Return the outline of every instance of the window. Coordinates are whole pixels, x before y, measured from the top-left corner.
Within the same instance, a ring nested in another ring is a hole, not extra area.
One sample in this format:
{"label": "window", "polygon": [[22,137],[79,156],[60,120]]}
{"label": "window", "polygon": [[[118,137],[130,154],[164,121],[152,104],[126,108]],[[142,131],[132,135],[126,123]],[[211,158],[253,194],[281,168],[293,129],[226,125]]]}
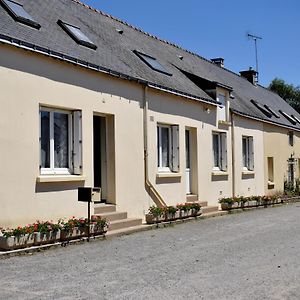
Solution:
{"label": "window", "polygon": [[269,112],[269,108],[268,110],[261,105],[256,101],[252,99],[249,101],[257,108],[266,116],[269,118],[273,117],[272,116],[272,114],[273,113]]}
{"label": "window", "polygon": [[59,174],[63,175],[70,174],[81,174],[81,112],[77,111],[72,112],[68,111],[46,108],[41,108],[40,113],[40,170],[42,175]]}
{"label": "window", "polygon": [[283,111],[281,110],[278,111],[291,123],[291,124],[296,125],[297,123],[293,118]]}
{"label": "window", "polygon": [[273,157],[269,157],[267,158],[268,168],[268,185],[273,184],[274,180],[274,159]]}
{"label": "window", "polygon": [[156,71],[160,72],[166,75],[172,76],[172,74],[166,71],[166,70],[157,60],[157,59],[148,55],[135,50],[133,52],[145,63],[151,68]]}
{"label": "window", "polygon": [[294,132],[293,131],[289,131],[288,135],[289,139],[289,145],[292,146],[294,145]]}
{"label": "window", "polygon": [[222,121],[226,121],[227,120],[226,115],[226,96],[223,94],[218,94],[218,98],[217,100],[221,103],[218,107],[218,120]]}
{"label": "window", "polygon": [[179,172],[179,125],[157,125],[157,133],[158,167],[158,172]]}
{"label": "window", "polygon": [[227,148],[226,137],[226,133],[219,133],[215,132],[214,134],[213,132],[213,170],[226,171],[227,169]]}
{"label": "window", "polygon": [[9,0],[1,0],[1,4],[14,19],[19,22],[33,27],[37,29],[38,29],[41,27],[25,10],[22,5],[16,2]]}
{"label": "window", "polygon": [[253,137],[245,137],[245,135],[242,139],[242,144],[243,162],[243,169],[253,171],[254,169],[254,161],[253,142]]}
{"label": "window", "polygon": [[271,114],[277,118],[280,118],[280,116],[272,109],[267,105],[264,105],[264,106]]}
{"label": "window", "polygon": [[57,23],[79,44],[90,48],[96,50],[97,48],[97,46],[83,33],[79,27],[66,23],[60,20],[59,19]]}

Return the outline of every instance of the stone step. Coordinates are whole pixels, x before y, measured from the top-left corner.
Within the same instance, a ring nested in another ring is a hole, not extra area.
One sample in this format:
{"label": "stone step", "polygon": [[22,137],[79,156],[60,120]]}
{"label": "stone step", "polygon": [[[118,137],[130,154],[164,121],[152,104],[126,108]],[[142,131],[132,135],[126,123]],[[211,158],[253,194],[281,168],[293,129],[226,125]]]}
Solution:
{"label": "stone step", "polygon": [[218,206],[205,206],[201,208],[202,212],[202,214],[216,212],[218,212]]}
{"label": "stone step", "polygon": [[186,202],[197,202],[198,200],[198,195],[192,194],[187,194],[186,197]]}
{"label": "stone step", "polygon": [[130,227],[137,226],[142,224],[142,219],[136,219],[130,218],[132,219],[125,219],[113,221],[109,222],[108,232],[109,231],[116,230]]}
{"label": "stone step", "polygon": [[187,201],[186,204],[190,204],[197,203],[202,207],[207,206],[208,202],[206,201],[194,201],[196,202]]}
{"label": "stone step", "polygon": [[105,236],[107,237],[105,238],[120,236],[135,233],[141,231],[145,231],[153,229],[153,226],[151,225],[147,225],[143,224],[143,225],[134,226],[125,228],[108,231]]}
{"label": "stone step", "polygon": [[112,204],[95,204],[94,207],[94,214],[100,214],[112,212],[116,212],[116,206]]}
{"label": "stone step", "polygon": [[108,212],[106,213],[94,214],[94,216],[100,216],[110,222],[110,221],[114,221],[123,219],[127,219],[127,212]]}

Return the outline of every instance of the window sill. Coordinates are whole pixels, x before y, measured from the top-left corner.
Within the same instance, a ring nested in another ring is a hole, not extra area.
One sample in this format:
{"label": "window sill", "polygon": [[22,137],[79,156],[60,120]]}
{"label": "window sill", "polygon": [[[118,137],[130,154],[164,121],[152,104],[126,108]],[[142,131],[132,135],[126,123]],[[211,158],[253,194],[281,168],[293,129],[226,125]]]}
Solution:
{"label": "window sill", "polygon": [[253,175],[256,173],[253,171],[247,170],[243,170],[242,173],[242,175]]}
{"label": "window sill", "polygon": [[156,176],[158,178],[178,178],[182,176],[181,173],[171,172],[159,172],[161,173],[157,173]]}
{"label": "window sill", "polygon": [[41,183],[61,182],[72,182],[85,181],[86,179],[86,177],[85,176],[73,175],[41,175],[36,178],[36,182]]}
{"label": "window sill", "polygon": [[230,174],[226,171],[220,171],[222,170],[218,171],[212,171],[212,175],[215,176],[227,176]]}
{"label": "window sill", "polygon": [[270,181],[268,181],[268,187],[269,189],[273,189],[275,185],[275,183]]}

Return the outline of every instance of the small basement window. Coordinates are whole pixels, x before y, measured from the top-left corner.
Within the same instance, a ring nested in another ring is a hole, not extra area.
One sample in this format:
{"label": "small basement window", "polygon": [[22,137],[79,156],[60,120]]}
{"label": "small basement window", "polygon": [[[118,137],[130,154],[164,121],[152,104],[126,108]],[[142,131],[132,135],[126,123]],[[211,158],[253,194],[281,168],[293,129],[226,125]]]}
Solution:
{"label": "small basement window", "polygon": [[97,46],[83,33],[79,27],[66,23],[60,20],[59,19],[57,23],[70,35],[71,39],[72,38],[79,44],[95,50],[97,49]]}
{"label": "small basement window", "polygon": [[153,57],[146,54],[140,52],[136,50],[132,51],[146,64],[152,69],[159,72],[164,74],[167,75],[172,76],[172,74],[167,71],[166,70],[157,60],[157,59]]}
{"label": "small basement window", "polygon": [[28,25],[37,29],[41,28],[40,24],[35,21],[32,16],[27,13],[23,7],[23,5],[13,1],[9,0],[0,0],[0,1],[2,5],[12,17],[13,18],[17,21],[24,24]]}

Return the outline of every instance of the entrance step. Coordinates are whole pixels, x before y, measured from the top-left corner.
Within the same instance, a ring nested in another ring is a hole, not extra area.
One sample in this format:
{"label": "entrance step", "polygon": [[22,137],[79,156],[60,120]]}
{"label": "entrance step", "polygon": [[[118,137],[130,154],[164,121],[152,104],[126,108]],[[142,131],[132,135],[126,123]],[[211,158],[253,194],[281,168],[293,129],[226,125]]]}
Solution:
{"label": "entrance step", "polygon": [[122,229],[130,227],[138,226],[142,225],[142,219],[120,219],[122,220],[118,220],[109,222],[109,227],[108,231],[113,231]]}
{"label": "entrance step", "polygon": [[95,204],[94,207],[94,214],[101,214],[105,213],[116,212],[116,206],[112,204]]}
{"label": "entrance step", "polygon": [[200,209],[202,210],[202,214],[212,213],[214,212],[218,212],[218,206],[204,206]]}
{"label": "entrance step", "polygon": [[194,194],[187,194],[186,197],[186,202],[197,202],[198,200],[198,195]]}
{"label": "entrance step", "polygon": [[122,219],[127,219],[127,212],[108,212],[106,213],[94,214],[94,216],[100,216],[110,222],[113,221],[114,221]]}

